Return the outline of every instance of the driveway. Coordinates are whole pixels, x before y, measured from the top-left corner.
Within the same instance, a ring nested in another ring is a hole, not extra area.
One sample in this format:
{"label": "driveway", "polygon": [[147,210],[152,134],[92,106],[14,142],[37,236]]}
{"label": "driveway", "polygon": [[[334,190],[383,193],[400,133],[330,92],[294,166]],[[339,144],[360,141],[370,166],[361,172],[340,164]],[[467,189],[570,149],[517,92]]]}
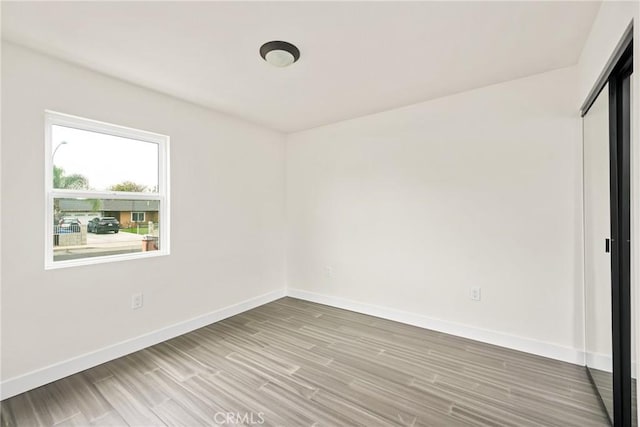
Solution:
{"label": "driveway", "polygon": [[103,247],[136,245],[140,246],[143,236],[137,234],[120,231],[118,234],[111,233],[99,234],[91,233],[87,233],[87,246],[98,246]]}
{"label": "driveway", "polygon": [[54,260],[57,261],[100,256],[120,254],[138,252],[142,251],[142,235],[120,231],[117,235],[112,233],[102,234],[87,233],[87,245],[75,246],[54,247]]}

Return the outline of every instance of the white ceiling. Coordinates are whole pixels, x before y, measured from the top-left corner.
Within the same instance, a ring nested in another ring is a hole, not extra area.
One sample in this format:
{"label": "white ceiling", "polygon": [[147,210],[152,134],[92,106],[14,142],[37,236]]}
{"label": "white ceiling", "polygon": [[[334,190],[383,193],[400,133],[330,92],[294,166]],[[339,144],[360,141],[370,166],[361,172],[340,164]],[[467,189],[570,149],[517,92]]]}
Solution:
{"label": "white ceiling", "polygon": [[[2,2],[2,36],[6,39],[129,81],[282,131],[291,132],[409,104],[575,64],[599,7],[598,2],[159,2]],[[289,68],[278,69],[260,59],[258,51],[261,44],[271,40],[285,40],[296,44],[301,52],[301,59]]]}

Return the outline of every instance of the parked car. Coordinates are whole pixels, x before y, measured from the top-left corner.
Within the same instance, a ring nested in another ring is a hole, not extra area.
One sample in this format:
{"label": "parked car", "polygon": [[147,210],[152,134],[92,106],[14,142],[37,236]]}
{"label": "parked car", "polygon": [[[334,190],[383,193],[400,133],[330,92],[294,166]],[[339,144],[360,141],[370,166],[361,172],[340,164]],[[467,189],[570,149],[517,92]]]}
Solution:
{"label": "parked car", "polygon": [[65,233],[80,232],[80,222],[77,218],[69,217],[62,217],[58,223],[58,227],[59,233]]}
{"label": "parked car", "polygon": [[88,232],[92,232],[98,234],[111,231],[115,233],[119,233],[119,222],[116,218],[112,217],[96,217],[89,221],[88,226]]}

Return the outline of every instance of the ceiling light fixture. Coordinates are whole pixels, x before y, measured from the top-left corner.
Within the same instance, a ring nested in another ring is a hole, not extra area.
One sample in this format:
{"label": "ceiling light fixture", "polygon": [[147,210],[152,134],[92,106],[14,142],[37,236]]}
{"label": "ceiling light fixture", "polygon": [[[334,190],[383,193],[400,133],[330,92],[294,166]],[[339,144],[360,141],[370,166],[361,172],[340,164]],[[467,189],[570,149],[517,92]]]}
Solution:
{"label": "ceiling light fixture", "polygon": [[292,64],[298,60],[300,56],[300,52],[298,48],[292,44],[284,41],[271,41],[262,45],[260,49],[260,54],[263,59],[270,64],[279,67],[285,67]]}

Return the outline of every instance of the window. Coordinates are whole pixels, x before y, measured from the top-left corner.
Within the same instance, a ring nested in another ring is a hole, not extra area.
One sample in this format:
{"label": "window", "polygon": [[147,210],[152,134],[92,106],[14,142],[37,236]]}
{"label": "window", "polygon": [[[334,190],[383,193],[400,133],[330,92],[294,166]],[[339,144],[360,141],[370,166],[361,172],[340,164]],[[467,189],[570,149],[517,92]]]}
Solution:
{"label": "window", "polygon": [[49,111],[45,114],[45,180],[46,200],[45,221],[45,269],[56,268],[169,254],[169,137],[162,135]]}
{"label": "window", "polygon": [[144,222],[145,220],[145,212],[132,212],[131,216],[131,220],[134,222]]}

